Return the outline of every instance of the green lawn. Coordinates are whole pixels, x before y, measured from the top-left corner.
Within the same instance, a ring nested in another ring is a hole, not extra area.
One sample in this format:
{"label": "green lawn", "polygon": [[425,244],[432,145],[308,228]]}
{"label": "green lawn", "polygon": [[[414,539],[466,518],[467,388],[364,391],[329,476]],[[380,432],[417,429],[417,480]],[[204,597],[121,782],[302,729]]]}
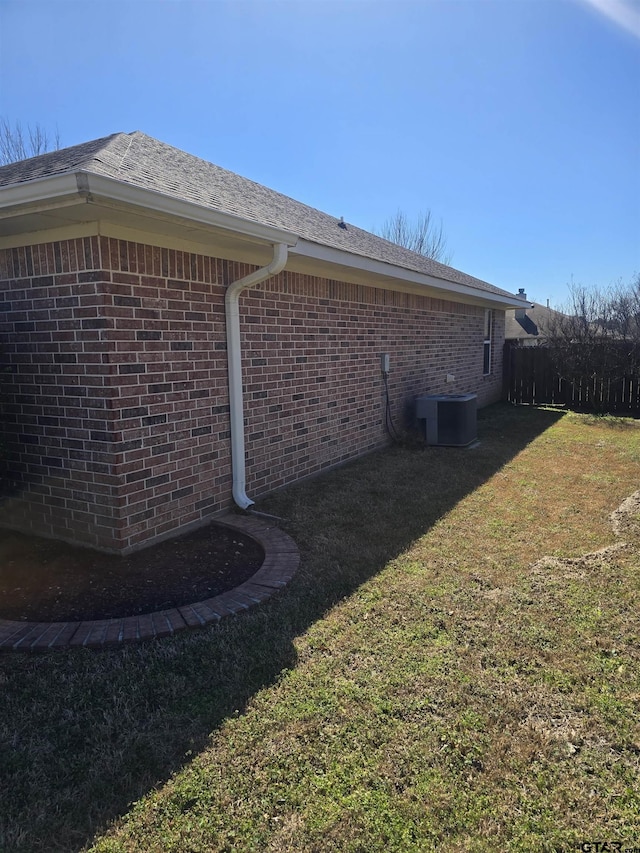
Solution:
{"label": "green lawn", "polygon": [[0,849],[4,851],[290,851],[398,851],[569,851],[588,841],[619,841],[625,848],[639,843],[640,710],[640,553],[633,525],[625,534],[632,546],[581,559],[616,542],[608,515],[640,487],[640,427],[636,422],[498,405],[479,414],[480,446],[474,449],[396,447],[261,500],[259,509],[278,515],[302,551],[301,569],[288,588],[264,605],[214,628],[106,652],[78,650],[43,656],[0,656]]}

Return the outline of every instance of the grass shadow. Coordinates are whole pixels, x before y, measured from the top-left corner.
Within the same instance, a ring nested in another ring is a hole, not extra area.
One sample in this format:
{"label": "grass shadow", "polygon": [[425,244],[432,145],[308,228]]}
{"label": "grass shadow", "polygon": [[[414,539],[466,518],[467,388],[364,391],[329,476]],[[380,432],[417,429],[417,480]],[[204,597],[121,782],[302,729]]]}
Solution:
{"label": "grass shadow", "polygon": [[144,794],[160,785],[206,747],[211,736],[229,716],[239,715],[256,692],[276,682],[283,671],[296,666],[295,638],[399,554],[562,416],[563,412],[497,405],[479,413],[479,446],[473,449],[392,447],[260,500],[258,508],[284,518],[283,527],[296,539],[302,554],[301,568],[288,588],[264,605],[210,629],[108,651],[77,650],[34,656],[7,655],[0,658],[0,766],[2,770],[0,797],[0,849],[7,851],[79,851]]}

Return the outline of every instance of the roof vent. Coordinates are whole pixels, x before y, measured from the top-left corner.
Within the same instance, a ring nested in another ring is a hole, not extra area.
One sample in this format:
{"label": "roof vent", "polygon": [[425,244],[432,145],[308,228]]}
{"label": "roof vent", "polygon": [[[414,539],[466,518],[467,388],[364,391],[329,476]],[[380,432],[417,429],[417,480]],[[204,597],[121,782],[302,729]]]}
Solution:
{"label": "roof vent", "polygon": [[341,229],[347,230],[347,226],[345,222],[343,217],[341,217],[339,223],[338,222],[338,227],[343,228]]}

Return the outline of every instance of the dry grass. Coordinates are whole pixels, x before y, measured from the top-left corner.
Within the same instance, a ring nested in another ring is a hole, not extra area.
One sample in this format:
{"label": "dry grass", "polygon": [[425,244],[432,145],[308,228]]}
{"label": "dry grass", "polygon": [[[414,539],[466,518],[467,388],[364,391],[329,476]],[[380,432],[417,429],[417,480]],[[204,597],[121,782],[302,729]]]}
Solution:
{"label": "dry grass", "polygon": [[[563,851],[594,838],[637,844],[640,697],[638,505],[630,501],[613,521],[610,514],[639,488],[640,429],[634,422],[497,406],[486,412],[480,423],[481,446],[474,450],[396,448],[273,496],[260,507],[283,517],[303,552],[303,567],[290,588],[264,607],[212,630],[104,654],[73,652],[37,658],[4,658],[2,703],[3,777],[0,847],[6,850],[80,850],[95,833],[94,851],[495,851]],[[123,814],[105,834],[106,822]]]}

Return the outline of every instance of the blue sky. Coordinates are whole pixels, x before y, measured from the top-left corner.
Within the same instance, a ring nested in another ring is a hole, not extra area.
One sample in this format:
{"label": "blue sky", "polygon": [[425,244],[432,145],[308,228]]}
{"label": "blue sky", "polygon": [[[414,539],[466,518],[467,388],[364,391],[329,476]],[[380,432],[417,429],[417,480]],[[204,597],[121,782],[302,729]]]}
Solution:
{"label": "blue sky", "polygon": [[512,292],[524,286],[530,299],[558,305],[566,301],[568,282],[605,285],[640,271],[640,3],[636,0],[220,0],[110,0],[0,0],[0,116],[58,130],[63,147],[119,131],[140,130],[371,231],[399,208],[412,217],[428,207],[443,224],[453,255],[452,265]]}

